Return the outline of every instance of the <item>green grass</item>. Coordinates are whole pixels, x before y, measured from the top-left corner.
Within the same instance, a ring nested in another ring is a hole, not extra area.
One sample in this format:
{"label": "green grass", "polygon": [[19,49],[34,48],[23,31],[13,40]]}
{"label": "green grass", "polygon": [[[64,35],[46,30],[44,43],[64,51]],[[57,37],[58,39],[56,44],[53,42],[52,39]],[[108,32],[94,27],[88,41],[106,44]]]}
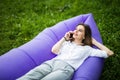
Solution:
{"label": "green grass", "polygon": [[119,80],[120,71],[119,66],[120,68],[120,48],[120,25],[119,27],[120,19],[120,8],[119,6],[120,0],[0,0],[0,55],[1,55],[13,48],[19,47],[21,45],[29,41],[34,38],[37,34],[46,28],[52,26],[60,21],[76,16],[81,14],[92,13],[99,29],[102,37],[103,39],[103,43],[108,47],[115,52],[115,55],[105,60],[105,66],[102,74],[100,80]]}

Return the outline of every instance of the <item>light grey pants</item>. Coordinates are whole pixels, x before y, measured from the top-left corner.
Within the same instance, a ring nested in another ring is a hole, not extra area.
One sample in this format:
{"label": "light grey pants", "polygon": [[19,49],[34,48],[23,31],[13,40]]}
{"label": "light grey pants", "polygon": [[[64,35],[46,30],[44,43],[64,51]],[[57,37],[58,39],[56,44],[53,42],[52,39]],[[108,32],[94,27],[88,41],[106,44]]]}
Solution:
{"label": "light grey pants", "polygon": [[26,74],[18,79],[16,80],[71,80],[72,77],[74,72],[74,68],[67,63],[63,61],[59,60],[50,60],[44,63],[39,66],[38,66],[30,71]]}

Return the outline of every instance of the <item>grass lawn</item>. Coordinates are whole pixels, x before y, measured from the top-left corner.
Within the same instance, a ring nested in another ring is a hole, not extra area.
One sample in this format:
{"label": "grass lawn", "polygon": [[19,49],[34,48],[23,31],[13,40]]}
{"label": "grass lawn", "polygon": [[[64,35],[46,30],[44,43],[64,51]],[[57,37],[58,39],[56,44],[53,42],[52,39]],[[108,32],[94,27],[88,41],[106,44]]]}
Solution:
{"label": "grass lawn", "polygon": [[61,21],[81,14],[92,13],[102,36],[104,45],[105,45],[115,52],[115,55],[105,60],[105,66],[101,76],[100,80],[119,80],[120,72],[120,68],[119,70],[120,64],[120,39],[120,25],[119,27],[120,19],[120,8],[119,6],[120,0],[0,0],[0,55],[1,55],[13,48],[15,48],[27,42],[32,39],[40,32],[44,29],[48,27],[52,26],[57,23]]}

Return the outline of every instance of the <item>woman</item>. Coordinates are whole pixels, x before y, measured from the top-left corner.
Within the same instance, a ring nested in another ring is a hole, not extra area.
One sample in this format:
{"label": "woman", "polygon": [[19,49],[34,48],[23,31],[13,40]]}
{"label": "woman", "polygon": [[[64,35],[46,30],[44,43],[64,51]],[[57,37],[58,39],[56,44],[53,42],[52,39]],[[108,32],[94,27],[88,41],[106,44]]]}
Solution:
{"label": "woman", "polygon": [[[57,56],[51,60],[45,62],[39,66],[38,66],[29,72],[25,75],[18,79],[16,80],[71,80],[72,77],[74,73],[74,71],[78,69],[78,68],[85,60],[87,58],[90,56],[94,56],[106,58],[109,56],[113,55],[114,53],[109,49],[97,41],[93,38],[91,36],[91,31],[89,26],[85,24],[79,24],[74,31],[70,31],[65,34],[65,36],[52,47],[52,52],[56,54],[57,54]],[[92,48],[92,44],[93,45],[97,46],[100,50]]]}

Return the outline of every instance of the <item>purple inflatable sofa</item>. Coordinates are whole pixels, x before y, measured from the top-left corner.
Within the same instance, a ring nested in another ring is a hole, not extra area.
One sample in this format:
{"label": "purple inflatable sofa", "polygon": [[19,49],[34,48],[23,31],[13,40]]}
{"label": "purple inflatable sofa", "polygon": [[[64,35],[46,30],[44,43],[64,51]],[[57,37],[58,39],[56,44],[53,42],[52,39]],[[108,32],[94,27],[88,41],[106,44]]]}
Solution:
{"label": "purple inflatable sofa", "polygon": [[[92,36],[97,40],[102,43],[102,40],[98,29],[95,22],[92,14],[90,13],[88,14],[82,14],[66,20],[62,21],[51,27],[45,29],[36,36],[35,38],[21,46],[17,48],[15,48],[11,50],[4,54],[5,55],[0,56],[0,80],[14,80],[19,77],[20,77],[26,73],[30,70],[39,65],[43,62],[52,58],[56,56],[51,51],[52,46],[60,39],[63,37],[66,32],[70,30],[74,30],[77,24],[82,23],[89,24],[92,30]],[[104,60],[103,58],[93,57],[89,57],[89,58],[85,60],[85,61],[79,68],[75,73],[73,79],[71,80],[99,80],[99,78],[101,74],[104,62]]]}

